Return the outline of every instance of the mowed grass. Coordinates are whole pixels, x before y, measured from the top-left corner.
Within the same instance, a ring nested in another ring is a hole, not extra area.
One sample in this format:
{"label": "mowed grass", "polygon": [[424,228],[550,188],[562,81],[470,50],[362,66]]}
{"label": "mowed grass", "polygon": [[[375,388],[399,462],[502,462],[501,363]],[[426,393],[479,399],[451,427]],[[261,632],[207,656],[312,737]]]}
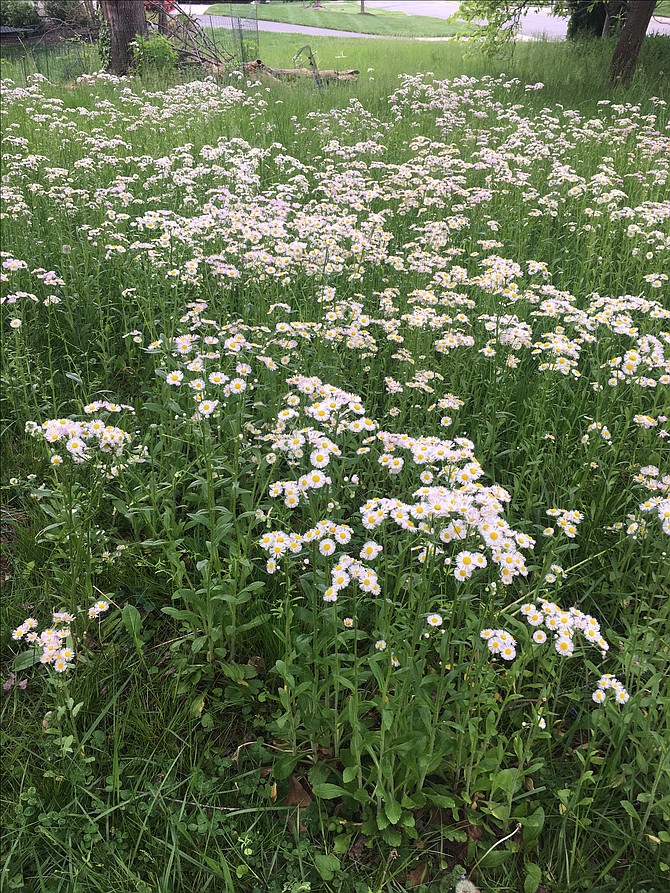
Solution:
{"label": "mowed grass", "polygon": [[[321,69],[358,69],[361,73],[355,93],[370,102],[384,101],[383,97],[394,88],[401,73],[409,74],[429,70],[438,78],[462,75],[473,77],[505,73],[518,78],[525,84],[540,81],[546,86],[538,98],[550,97],[554,102],[562,102],[568,94],[574,103],[595,103],[609,97],[633,97],[637,91],[657,95],[667,101],[670,97],[670,85],[662,73],[670,68],[670,43],[666,38],[653,36],[646,39],[641,52],[641,62],[634,84],[627,88],[613,88],[606,77],[615,41],[601,40],[583,44],[536,41],[519,43],[504,58],[486,59],[468,42],[423,42],[397,40],[390,43],[375,40],[360,44],[358,39],[310,37],[309,44]],[[301,36],[259,32],[259,56],[271,67],[292,67],[293,56],[303,45]],[[326,91],[327,103],[339,94],[345,101],[351,88],[339,86]],[[320,103],[317,93],[313,101]]]}
{"label": "mowed grass", "polygon": [[[342,85],[202,83],[186,72],[126,80],[78,76],[99,66],[90,51],[3,59],[4,163],[2,237],[2,601],[3,889],[73,893],[225,891],[231,893],[464,892],[462,875],[483,891],[661,893],[667,888],[670,811],[667,531],[668,267],[667,39],[647,40],[633,85],[612,90],[605,80],[611,45],[521,44],[510,59],[490,62],[465,45],[310,38],[321,67],[360,68],[359,81]],[[260,56],[271,66],[289,67],[299,36],[261,34]],[[57,630],[74,655],[39,662]],[[42,647],[31,646],[29,617],[37,620]]]}
{"label": "mowed grass", "polygon": [[264,4],[215,4],[208,9],[206,14],[227,16],[231,14],[252,19],[264,20],[385,36],[417,37],[444,36],[467,33],[467,26],[428,16],[411,16],[404,13],[370,8],[360,15],[360,4],[351,0],[326,3],[319,9],[300,3],[290,3],[272,2]]}

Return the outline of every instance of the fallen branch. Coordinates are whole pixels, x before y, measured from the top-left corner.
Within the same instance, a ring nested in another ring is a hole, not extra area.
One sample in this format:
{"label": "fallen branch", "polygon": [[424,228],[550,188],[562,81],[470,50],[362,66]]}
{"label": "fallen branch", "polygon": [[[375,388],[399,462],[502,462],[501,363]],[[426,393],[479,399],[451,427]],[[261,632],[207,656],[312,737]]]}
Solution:
{"label": "fallen branch", "polygon": [[334,70],[316,70],[304,68],[286,69],[270,68],[259,59],[244,64],[244,71],[251,79],[279,82],[283,80],[290,81],[304,76],[320,82],[344,81],[356,81],[359,70],[338,71]]}

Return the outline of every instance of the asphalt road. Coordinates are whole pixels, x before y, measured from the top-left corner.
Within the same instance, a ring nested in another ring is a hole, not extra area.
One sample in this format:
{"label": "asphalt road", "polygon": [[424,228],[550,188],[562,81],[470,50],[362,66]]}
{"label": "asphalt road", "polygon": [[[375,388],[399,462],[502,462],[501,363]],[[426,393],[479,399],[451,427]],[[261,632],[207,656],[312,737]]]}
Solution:
{"label": "asphalt road", "polygon": [[[403,12],[410,15],[422,15],[445,19],[457,12],[460,3],[456,0],[366,0],[366,7],[383,9],[396,12]],[[567,32],[567,20],[549,15],[544,9],[533,9],[523,18],[520,32],[521,36],[530,38],[545,37],[552,39],[564,39]]]}
{"label": "asphalt road", "polygon": [[[460,4],[457,0],[366,0],[366,8],[378,8],[398,12],[404,12],[411,15],[422,15],[440,18],[447,18],[456,12]],[[528,14],[523,18],[520,32],[522,36],[531,38],[546,37],[552,39],[564,39],[567,32],[567,19],[550,15],[545,9],[536,8],[530,10]],[[670,21],[654,18],[649,27],[649,33],[657,33],[670,35]]]}
{"label": "asphalt road", "polygon": [[[460,4],[457,0],[366,0],[366,8],[371,10],[375,8],[415,15],[422,15],[445,19],[456,12]],[[545,37],[559,40],[565,38],[567,31],[567,19],[550,15],[545,9],[534,8],[522,20],[520,34],[521,38],[530,39]],[[258,31],[295,33],[317,36],[368,38],[380,36],[354,32],[343,32],[338,30],[258,20]],[[182,5],[195,16],[203,26],[230,29],[233,25],[233,20],[227,16],[209,16],[203,15],[211,4],[183,3]],[[648,32],[670,35],[670,22],[666,20],[652,19]]]}

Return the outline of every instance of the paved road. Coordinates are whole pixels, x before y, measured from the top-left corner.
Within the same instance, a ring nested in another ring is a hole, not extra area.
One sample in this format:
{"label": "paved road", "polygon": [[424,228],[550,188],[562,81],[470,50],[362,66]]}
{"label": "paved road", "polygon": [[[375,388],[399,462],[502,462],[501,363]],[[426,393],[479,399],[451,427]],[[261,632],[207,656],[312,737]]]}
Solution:
{"label": "paved road", "polygon": [[[457,0],[366,0],[366,7],[384,9],[397,12],[403,12],[410,15],[422,15],[445,19],[457,12],[460,4]],[[539,9],[530,11],[522,21],[520,33],[523,37],[537,38],[545,36],[552,39],[564,39],[567,32],[567,20],[549,15],[546,11]]]}
{"label": "paved road", "polygon": [[[377,8],[414,15],[422,15],[445,19],[454,14],[457,10],[460,4],[457,0],[366,0],[366,7]],[[551,39],[564,39],[567,32],[567,19],[550,15],[545,9],[537,8],[531,10],[522,20],[520,35],[527,37],[536,38],[545,36]],[[670,35],[670,20],[653,18],[649,28],[649,33],[656,33]]]}
{"label": "paved road", "polygon": [[[457,0],[366,0],[366,7],[370,9],[376,8],[405,13],[411,15],[422,15],[445,19],[456,12],[460,4]],[[564,39],[567,32],[567,19],[553,16],[543,9],[533,9],[522,19],[520,35],[524,40],[545,37],[552,39]],[[339,30],[258,20],[258,31],[306,34],[312,36],[322,36],[364,38],[377,38],[381,35],[373,35],[356,32],[344,32]],[[204,14],[211,4],[183,3],[186,10],[195,16],[203,27],[228,28],[233,28],[233,20],[227,16],[208,16]],[[670,35],[670,22],[666,20],[653,19],[648,32]],[[249,21],[249,26],[255,27],[255,21]]]}

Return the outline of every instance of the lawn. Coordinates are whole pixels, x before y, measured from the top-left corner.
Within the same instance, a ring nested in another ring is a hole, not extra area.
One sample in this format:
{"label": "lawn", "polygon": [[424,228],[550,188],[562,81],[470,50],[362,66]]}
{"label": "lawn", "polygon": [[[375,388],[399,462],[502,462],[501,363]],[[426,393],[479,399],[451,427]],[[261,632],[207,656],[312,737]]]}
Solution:
{"label": "lawn", "polygon": [[[359,68],[359,81],[331,86],[250,83],[235,71],[221,83],[167,70],[121,79],[100,73],[95,50],[79,47],[2,59],[3,173],[0,270],[0,397],[2,401],[0,668],[3,771],[0,888],[41,893],[501,893],[662,893],[668,886],[670,652],[668,391],[670,387],[668,184],[666,38],[647,39],[632,86],[612,89],[605,80],[611,44],[521,43],[511,58],[494,62],[453,43],[315,38],[310,43],[323,67]],[[296,35],[260,35],[260,56],[271,65],[286,66],[301,44]]]}
{"label": "lawn", "polygon": [[467,33],[467,26],[427,16],[409,16],[404,13],[377,9],[367,11],[364,15],[360,15],[360,4],[351,0],[341,0],[341,2],[329,2],[319,9],[312,8],[300,3],[271,2],[264,4],[216,4],[207,9],[207,14],[216,15],[233,15],[255,19],[280,22],[371,34],[412,37],[423,36],[449,36],[459,33]]}
{"label": "lawn", "polygon": [[657,16],[666,17],[670,18],[670,0],[658,0],[655,10],[655,15]]}

